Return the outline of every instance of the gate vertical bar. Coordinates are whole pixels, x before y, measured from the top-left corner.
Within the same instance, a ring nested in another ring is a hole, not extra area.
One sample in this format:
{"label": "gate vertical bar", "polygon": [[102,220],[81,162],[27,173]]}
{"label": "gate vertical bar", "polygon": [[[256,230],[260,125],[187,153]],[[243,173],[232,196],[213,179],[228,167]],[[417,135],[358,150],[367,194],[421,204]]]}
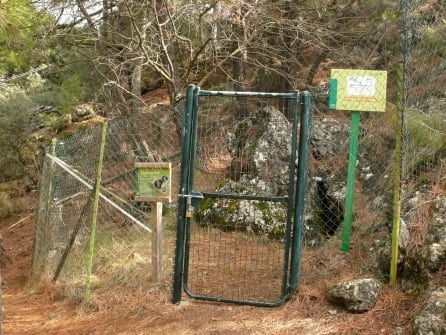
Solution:
{"label": "gate vertical bar", "polygon": [[302,237],[302,226],[304,210],[304,200],[307,174],[308,156],[310,131],[311,109],[311,96],[309,92],[303,92],[300,100],[302,105],[300,131],[297,182],[295,202],[295,209],[293,229],[293,235],[290,273],[290,294],[293,294],[296,290],[298,282],[300,269],[300,260]]}
{"label": "gate vertical bar", "polygon": [[297,133],[298,133],[300,94],[297,90],[293,99],[293,106],[292,117],[293,121],[291,141],[291,153],[289,169],[289,180],[287,212],[287,223],[285,235],[285,245],[283,287],[288,292],[283,292],[286,294],[290,294],[288,283],[290,268],[290,247],[292,244],[291,238],[293,229],[292,217],[293,218],[295,196],[296,190],[296,180],[295,176],[297,153],[297,147],[296,147],[298,139]]}
{"label": "gate vertical bar", "polygon": [[[199,94],[200,88],[194,85],[192,95],[192,107],[190,119],[190,136],[189,159],[188,163],[189,169],[189,175],[187,181],[187,186],[186,188],[187,196],[190,197],[192,192],[194,171],[193,172],[196,153],[197,140],[198,114]],[[185,217],[184,246],[184,268],[183,283],[187,283],[188,280],[189,266],[190,234],[190,227],[191,217]],[[191,201],[190,198],[185,200]]]}
{"label": "gate vertical bar", "polygon": [[189,182],[188,180],[190,175],[189,167],[190,155],[191,140],[193,99],[194,85],[188,85],[186,92],[186,102],[184,120],[184,125],[182,137],[182,154],[180,184],[178,206],[177,231],[176,238],[175,258],[174,263],[174,278],[172,303],[179,303],[181,300],[182,282],[184,262],[185,222],[187,195],[188,190],[187,189]]}

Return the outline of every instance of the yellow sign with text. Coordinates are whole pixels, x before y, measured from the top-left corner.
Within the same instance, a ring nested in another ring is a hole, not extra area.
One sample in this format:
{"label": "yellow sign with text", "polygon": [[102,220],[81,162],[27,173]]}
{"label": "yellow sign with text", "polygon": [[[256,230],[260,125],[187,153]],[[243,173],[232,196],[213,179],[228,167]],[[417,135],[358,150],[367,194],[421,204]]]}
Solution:
{"label": "yellow sign with text", "polygon": [[384,112],[386,104],[387,71],[367,70],[337,69],[332,69],[329,90],[329,110],[336,110],[361,111],[367,111]]}

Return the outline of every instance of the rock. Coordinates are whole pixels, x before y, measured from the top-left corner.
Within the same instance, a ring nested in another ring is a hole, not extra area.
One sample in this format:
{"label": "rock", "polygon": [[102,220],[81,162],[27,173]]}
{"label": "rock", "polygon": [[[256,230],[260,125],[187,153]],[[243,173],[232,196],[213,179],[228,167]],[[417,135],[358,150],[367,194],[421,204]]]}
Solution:
{"label": "rock", "polygon": [[90,104],[83,104],[75,107],[71,120],[73,122],[79,122],[83,121],[88,120],[94,117],[96,114],[93,108]]}
{"label": "rock", "polygon": [[46,127],[50,126],[55,120],[61,116],[59,111],[55,106],[50,106],[42,105],[33,110],[30,115],[29,122],[29,128],[31,132],[35,132]]}
{"label": "rock", "polygon": [[[235,194],[244,194],[264,196],[283,196],[288,194],[291,142],[291,125],[283,114],[278,110],[269,106],[261,108],[254,113],[254,117],[242,119],[227,136],[226,141],[227,147],[231,157],[231,177],[216,189],[216,193]],[[286,206],[282,203],[265,201],[230,199],[208,199],[201,203],[201,207],[196,215],[202,224],[215,226],[224,230],[241,230],[280,239],[284,236],[287,212]]]}
{"label": "rock", "polygon": [[[404,269],[401,274],[401,288],[407,293],[417,296],[426,288],[431,275],[440,270],[446,259],[446,220],[444,219],[446,207],[446,197],[440,196],[436,199],[432,215],[432,220],[428,223],[429,229],[424,245],[406,254],[402,268]],[[417,197],[422,197],[422,194],[418,193]]]}
{"label": "rock", "polygon": [[439,270],[445,259],[446,253],[446,243],[432,243],[432,244],[428,246],[428,250],[427,265],[428,267],[431,272],[435,272]]}
{"label": "rock", "polygon": [[408,228],[407,225],[404,220],[400,217],[400,226],[399,239],[398,244],[400,251],[404,252],[407,250],[410,240],[410,233]]}
{"label": "rock", "polygon": [[349,133],[350,133],[348,125],[340,123],[339,121],[332,118],[325,117],[321,120],[314,120],[310,139],[311,141],[312,154],[315,159],[323,161],[328,160],[334,157],[338,154],[339,148],[345,147],[349,140]]}
{"label": "rock", "polygon": [[405,335],[405,331],[404,328],[400,327],[396,327],[393,333],[393,335]]}
{"label": "rock", "polygon": [[427,240],[429,242],[427,254],[427,265],[430,271],[434,272],[438,271],[446,259],[446,222],[445,218],[446,208],[446,197],[439,197],[435,201],[435,211],[434,211]]}
{"label": "rock", "polygon": [[345,281],[336,284],[328,289],[328,297],[331,301],[344,307],[349,311],[359,313],[366,312],[372,309],[376,303],[382,288],[382,284],[378,281],[372,278],[364,278]]}
{"label": "rock", "polygon": [[268,106],[260,109],[256,113],[254,118],[246,118],[242,120],[237,124],[232,132],[228,133],[226,141],[228,150],[232,157],[231,170],[233,180],[247,182],[252,185],[257,190],[257,194],[266,195],[286,195],[288,191],[289,178],[288,174],[291,148],[291,125],[283,114],[278,110],[272,107]]}
{"label": "rock", "polygon": [[441,335],[446,334],[446,287],[441,287],[428,294],[424,304],[415,316],[413,322],[413,335]]}
{"label": "rock", "polygon": [[[207,225],[211,225],[221,229],[230,231],[237,230],[254,233],[260,235],[265,235],[272,238],[280,239],[284,236],[286,222],[285,218],[287,213],[286,208],[283,204],[272,202],[229,199],[207,199],[201,203],[201,207],[196,216],[200,223]],[[253,186],[249,184],[227,180],[221,187],[216,190],[219,193],[255,194],[255,190]]]}

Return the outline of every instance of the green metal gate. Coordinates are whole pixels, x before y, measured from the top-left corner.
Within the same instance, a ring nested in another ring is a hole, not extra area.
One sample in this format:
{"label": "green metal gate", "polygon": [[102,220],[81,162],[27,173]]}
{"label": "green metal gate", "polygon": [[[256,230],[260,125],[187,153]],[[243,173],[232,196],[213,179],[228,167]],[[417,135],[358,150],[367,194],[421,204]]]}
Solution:
{"label": "green metal gate", "polygon": [[174,270],[173,303],[181,302],[182,289],[191,297],[196,299],[247,304],[258,306],[279,306],[295,292],[298,284],[307,164],[311,110],[311,97],[308,92],[274,93],[211,91],[202,90],[191,84],[187,89],[182,148],[182,162],[178,203],[178,220]]}

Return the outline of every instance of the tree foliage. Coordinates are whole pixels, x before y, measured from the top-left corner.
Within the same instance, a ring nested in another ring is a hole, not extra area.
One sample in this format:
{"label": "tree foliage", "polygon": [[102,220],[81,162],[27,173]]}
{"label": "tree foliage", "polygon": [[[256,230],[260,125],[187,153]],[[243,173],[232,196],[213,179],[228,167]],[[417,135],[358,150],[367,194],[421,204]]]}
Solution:
{"label": "tree foliage", "polygon": [[4,0],[0,2],[0,69],[10,74],[26,70],[30,67],[41,64],[41,58],[45,51],[41,43],[42,39],[46,38],[46,27],[52,20],[50,16],[46,15],[40,15],[37,11],[31,0]]}

